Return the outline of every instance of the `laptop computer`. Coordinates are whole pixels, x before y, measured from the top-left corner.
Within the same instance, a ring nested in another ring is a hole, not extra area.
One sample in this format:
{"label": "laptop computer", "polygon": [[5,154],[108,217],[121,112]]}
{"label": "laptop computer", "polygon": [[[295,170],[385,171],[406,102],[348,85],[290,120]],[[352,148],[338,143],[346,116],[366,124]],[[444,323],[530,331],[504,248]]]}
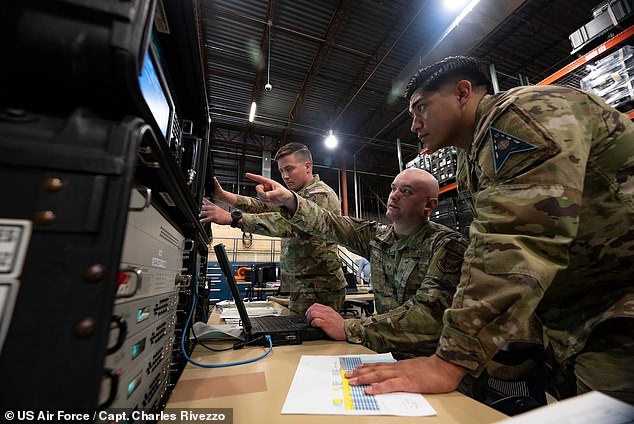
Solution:
{"label": "laptop computer", "polygon": [[269,335],[274,346],[279,345],[301,344],[303,341],[328,339],[328,336],[320,329],[315,327],[311,327],[304,315],[278,316],[249,317],[247,311],[246,307],[242,299],[223,244],[218,244],[213,247],[220,266],[226,278],[242,323],[245,337],[245,343],[254,342],[260,339],[266,346],[265,336]]}

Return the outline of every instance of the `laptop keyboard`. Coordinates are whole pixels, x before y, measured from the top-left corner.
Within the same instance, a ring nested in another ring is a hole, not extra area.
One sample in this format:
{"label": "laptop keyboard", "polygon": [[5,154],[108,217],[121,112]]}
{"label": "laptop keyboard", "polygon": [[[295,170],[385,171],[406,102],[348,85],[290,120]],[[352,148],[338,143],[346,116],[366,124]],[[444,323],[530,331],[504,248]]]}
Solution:
{"label": "laptop keyboard", "polygon": [[252,325],[254,330],[259,331],[290,331],[297,330],[297,326],[292,322],[285,317],[279,316],[261,316],[263,317],[252,318]]}

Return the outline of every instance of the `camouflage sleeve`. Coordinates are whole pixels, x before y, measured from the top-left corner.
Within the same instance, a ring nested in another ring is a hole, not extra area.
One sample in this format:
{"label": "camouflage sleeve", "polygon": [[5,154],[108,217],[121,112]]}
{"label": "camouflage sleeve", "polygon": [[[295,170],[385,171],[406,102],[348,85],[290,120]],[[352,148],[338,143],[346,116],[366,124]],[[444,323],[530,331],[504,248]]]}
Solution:
{"label": "camouflage sleeve", "polygon": [[242,222],[243,231],[271,237],[293,237],[298,233],[293,226],[278,212],[267,212],[269,213],[243,214]]}
{"label": "camouflage sleeve", "polygon": [[586,109],[574,111],[574,106],[561,106],[551,99],[547,115],[536,115],[512,108],[500,116],[489,128],[489,135],[476,151],[480,190],[475,193],[473,198],[477,213],[471,228],[471,242],[465,254],[462,276],[452,307],[445,312],[445,325],[436,354],[449,361],[466,368],[476,375],[480,372],[484,363],[491,359],[504,342],[511,339],[520,339],[525,334],[532,315],[557,272],[569,264],[569,246],[577,232],[585,169],[593,130],[586,123],[595,112]]}
{"label": "camouflage sleeve", "polygon": [[346,338],[349,343],[360,344],[364,343],[365,339],[365,328],[361,319],[353,318],[355,319],[344,319],[344,329],[346,336]]}
{"label": "camouflage sleeve", "polygon": [[353,252],[361,256],[369,257],[370,247],[369,243],[376,231],[376,223],[369,221],[358,220],[354,218],[341,216],[337,213],[323,209],[315,203],[296,195],[298,206],[295,214],[288,219],[292,225],[309,234],[316,237],[343,245]]}
{"label": "camouflage sleeve", "polygon": [[[263,202],[258,199],[239,195],[235,207],[244,212],[242,221],[243,225],[243,230],[256,234],[273,237],[293,237],[298,236],[300,232],[297,228],[290,224],[286,218],[280,214],[280,208]],[[323,187],[318,186],[306,191],[306,195],[310,201],[309,203],[313,203],[334,213],[340,214],[340,208],[338,198],[327,186]]]}
{"label": "camouflage sleeve", "polygon": [[421,284],[415,295],[402,305],[382,314],[372,316],[363,321],[346,323],[345,327],[348,341],[362,344],[378,352],[402,352],[418,355],[428,355],[434,352],[443,327],[443,313],[450,305],[460,278],[460,272],[466,241],[458,234],[453,235],[445,233],[433,246],[434,255]]}
{"label": "camouflage sleeve", "polygon": [[244,231],[266,236],[275,237],[290,237],[295,235],[293,228],[285,218],[281,216],[279,207],[265,203],[255,198],[245,196],[237,195],[237,201],[234,207],[243,212],[243,217],[242,222]]}
{"label": "camouflage sleeve", "polygon": [[278,206],[271,205],[263,202],[258,199],[241,195],[237,195],[237,201],[234,207],[244,213],[250,213],[254,214],[270,212],[279,212],[280,210]]}

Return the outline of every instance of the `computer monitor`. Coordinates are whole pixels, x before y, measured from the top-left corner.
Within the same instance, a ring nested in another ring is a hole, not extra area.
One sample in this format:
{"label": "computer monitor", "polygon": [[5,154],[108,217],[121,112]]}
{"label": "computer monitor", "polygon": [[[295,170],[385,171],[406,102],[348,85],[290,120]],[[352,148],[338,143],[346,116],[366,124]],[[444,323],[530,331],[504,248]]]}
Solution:
{"label": "computer monitor", "polygon": [[159,63],[157,54],[154,45],[150,43],[144,59],[142,68],[138,78],[139,83],[142,95],[148,107],[155,125],[159,130],[165,142],[169,144],[171,138],[171,134],[174,116],[174,104],[166,80]]}
{"label": "computer monitor", "polygon": [[266,263],[264,264],[259,264],[255,265],[254,270],[254,284],[257,286],[264,286],[268,282],[273,282],[277,281],[277,263]]}

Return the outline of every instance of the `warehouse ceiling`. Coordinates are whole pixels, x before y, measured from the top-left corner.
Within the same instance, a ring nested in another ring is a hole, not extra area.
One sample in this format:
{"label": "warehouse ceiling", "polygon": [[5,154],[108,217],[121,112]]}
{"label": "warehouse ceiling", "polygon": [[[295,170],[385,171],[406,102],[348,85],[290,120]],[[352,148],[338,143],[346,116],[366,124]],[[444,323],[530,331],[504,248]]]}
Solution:
{"label": "warehouse ceiling", "polygon": [[[355,205],[362,217],[380,216],[391,178],[399,172],[397,141],[401,144],[402,164],[413,159],[421,147],[411,132],[405,101],[400,95],[404,85],[417,67],[449,55],[468,54],[478,56],[494,65],[501,90],[525,83],[535,84],[576,58],[571,52],[569,35],[592,19],[592,11],[601,0],[481,0],[458,26],[453,25],[461,10],[448,11],[442,0],[201,0],[198,2],[211,124],[212,169],[226,188],[245,194],[253,194],[252,184],[242,176],[246,172],[262,173],[262,156],[273,155],[282,144],[295,141],[307,144],[313,153],[316,172],[336,190],[347,182],[350,214],[355,216]],[[339,138],[339,145],[334,151],[323,148],[324,139],[330,129]],[[353,174],[355,168],[359,177],[359,203],[355,204]],[[252,101],[258,105],[253,123],[247,121]],[[274,164],[271,175],[280,180]],[[347,179],[342,178],[342,168],[347,170]],[[272,84],[272,91],[264,90],[267,83]]]}

